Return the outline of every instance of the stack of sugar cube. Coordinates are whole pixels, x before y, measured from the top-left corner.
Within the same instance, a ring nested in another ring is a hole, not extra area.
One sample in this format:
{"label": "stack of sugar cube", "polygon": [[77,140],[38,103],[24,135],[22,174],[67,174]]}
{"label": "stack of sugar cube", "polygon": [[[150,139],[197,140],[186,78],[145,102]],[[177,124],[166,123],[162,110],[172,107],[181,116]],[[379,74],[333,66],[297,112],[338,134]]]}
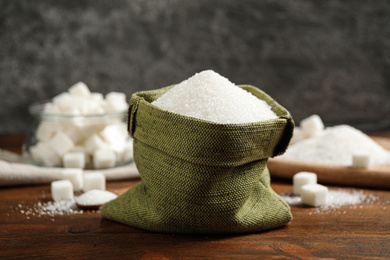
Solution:
{"label": "stack of sugar cube", "polygon": [[53,98],[52,102],[47,103],[44,108],[42,114],[42,119],[36,131],[36,136],[37,143],[30,147],[29,151],[32,158],[38,164],[51,167],[80,168],[107,168],[126,163],[132,160],[132,141],[127,132],[127,127],[124,121],[125,113],[128,107],[125,94],[117,92],[110,92],[105,97],[100,93],[91,93],[88,87],[84,83],[80,82],[70,87],[68,91],[60,94]]}
{"label": "stack of sugar cube", "polygon": [[293,193],[301,196],[302,202],[303,204],[315,207],[321,206],[327,204],[328,189],[327,187],[319,184],[317,184],[317,174],[310,172],[299,172],[293,176]]}
{"label": "stack of sugar cube", "polygon": [[99,172],[84,174],[83,169],[70,168],[62,170],[62,179],[51,183],[51,189],[52,197],[54,201],[67,200],[74,200],[74,192],[79,192],[83,191],[86,192],[92,190],[106,190],[106,180],[104,175]]}

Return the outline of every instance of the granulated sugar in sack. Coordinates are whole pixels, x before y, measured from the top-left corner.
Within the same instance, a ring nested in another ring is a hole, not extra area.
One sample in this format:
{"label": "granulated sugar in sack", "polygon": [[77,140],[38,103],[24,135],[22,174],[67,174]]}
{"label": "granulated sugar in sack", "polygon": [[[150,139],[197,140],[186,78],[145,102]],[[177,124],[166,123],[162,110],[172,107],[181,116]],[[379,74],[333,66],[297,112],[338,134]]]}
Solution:
{"label": "granulated sugar in sack", "polygon": [[269,120],[277,118],[277,115],[272,111],[270,106],[264,101],[256,97],[249,92],[238,87],[226,78],[211,70],[207,70],[196,74],[188,79],[180,83],[151,103],[160,108],[171,112],[219,123],[250,123]]}
{"label": "granulated sugar in sack", "polygon": [[352,155],[356,152],[364,152],[370,155],[371,159],[373,165],[390,164],[390,152],[386,150],[361,131],[351,126],[345,125],[340,125],[326,128],[321,135],[295,143],[288,148],[285,154],[279,157],[279,159],[284,159],[297,160],[318,163],[346,166],[350,166],[352,163]]}

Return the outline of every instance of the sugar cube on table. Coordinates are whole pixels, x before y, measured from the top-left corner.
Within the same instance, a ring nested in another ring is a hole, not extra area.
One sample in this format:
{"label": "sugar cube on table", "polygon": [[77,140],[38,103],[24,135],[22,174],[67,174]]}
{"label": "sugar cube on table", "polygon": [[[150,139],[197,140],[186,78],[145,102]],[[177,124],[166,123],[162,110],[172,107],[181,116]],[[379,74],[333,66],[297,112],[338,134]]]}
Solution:
{"label": "sugar cube on table", "polygon": [[74,198],[73,190],[73,186],[71,182],[68,180],[58,180],[60,181],[55,181],[51,183],[51,191],[52,197],[54,201],[67,200],[73,200]]}
{"label": "sugar cube on table", "polygon": [[84,185],[83,189],[85,192],[91,190],[95,189],[98,190],[105,190],[106,182],[105,176],[101,173],[95,172],[97,173],[92,173],[84,174]]}
{"label": "sugar cube on table", "polygon": [[114,151],[110,149],[106,148],[102,148],[95,151],[95,152],[93,155],[93,163],[94,167],[98,169],[103,168],[107,168],[114,167],[116,162],[116,155]]}
{"label": "sugar cube on table", "polygon": [[50,139],[48,143],[51,148],[60,156],[62,156],[66,153],[71,149],[73,148],[74,144],[72,140],[65,134],[63,132],[59,131]]}
{"label": "sugar cube on table", "polygon": [[302,202],[303,204],[315,207],[321,206],[326,204],[327,203],[328,189],[327,187],[319,184],[309,184],[302,186],[301,195]]}
{"label": "sugar cube on table", "polygon": [[316,184],[317,182],[317,176],[315,173],[309,172],[299,172],[293,176],[293,193],[297,195],[300,195],[302,186],[306,185],[307,184]]}
{"label": "sugar cube on table", "polygon": [[352,167],[361,168],[366,168],[370,167],[371,161],[370,155],[368,153],[360,152],[354,152],[352,156]]}
{"label": "sugar cube on table", "polygon": [[86,157],[85,153],[79,152],[69,152],[64,155],[62,159],[63,159],[63,166],[66,168],[78,168],[82,169],[85,168],[86,162]]}
{"label": "sugar cube on table", "polygon": [[67,168],[62,171],[62,179],[67,180],[68,180],[72,183],[74,192],[75,191],[81,191],[83,188],[83,171],[82,169],[72,168]]}
{"label": "sugar cube on table", "polygon": [[300,127],[303,133],[306,137],[312,137],[316,136],[321,133],[324,129],[325,128],[323,123],[321,119],[318,115],[314,114],[304,119],[300,122]]}

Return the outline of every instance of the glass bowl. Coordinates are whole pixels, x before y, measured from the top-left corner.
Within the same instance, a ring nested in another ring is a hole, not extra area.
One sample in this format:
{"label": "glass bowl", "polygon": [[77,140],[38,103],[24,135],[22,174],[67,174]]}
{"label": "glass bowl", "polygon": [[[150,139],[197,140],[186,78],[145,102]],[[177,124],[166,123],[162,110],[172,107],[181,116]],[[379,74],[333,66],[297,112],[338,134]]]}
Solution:
{"label": "glass bowl", "polygon": [[50,105],[51,100],[46,100],[30,105],[29,110],[30,114],[35,118],[33,125],[28,132],[23,148],[24,154],[28,156],[30,162],[36,165],[50,167],[79,168],[88,169],[96,169],[109,168],[127,164],[131,162],[133,158],[133,147],[132,138],[128,135],[126,121],[128,111],[97,114],[79,115],[64,114],[49,112],[45,111],[46,106]]}

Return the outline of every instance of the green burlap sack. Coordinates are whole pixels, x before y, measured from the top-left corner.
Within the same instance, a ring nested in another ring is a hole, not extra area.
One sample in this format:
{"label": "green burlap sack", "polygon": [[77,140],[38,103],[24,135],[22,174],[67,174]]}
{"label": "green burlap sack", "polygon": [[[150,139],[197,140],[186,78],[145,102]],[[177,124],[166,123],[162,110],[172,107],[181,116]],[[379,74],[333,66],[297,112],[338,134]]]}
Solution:
{"label": "green burlap sack", "polygon": [[130,101],[128,126],[130,134],[134,137],[134,159],[141,176],[141,181],[116,199],[104,205],[101,209],[101,215],[106,218],[135,227],[157,232],[205,234],[238,233],[255,232],[279,227],[291,221],[292,217],[289,206],[270,188],[270,176],[266,166],[267,158],[275,156],[284,152],[292,136],[294,124],[289,112],[262,91],[252,86],[240,86],[268,103],[279,118],[262,122],[242,124],[218,124],[165,111],[150,104],[173,86],[157,90],[140,92],[133,94]]}

